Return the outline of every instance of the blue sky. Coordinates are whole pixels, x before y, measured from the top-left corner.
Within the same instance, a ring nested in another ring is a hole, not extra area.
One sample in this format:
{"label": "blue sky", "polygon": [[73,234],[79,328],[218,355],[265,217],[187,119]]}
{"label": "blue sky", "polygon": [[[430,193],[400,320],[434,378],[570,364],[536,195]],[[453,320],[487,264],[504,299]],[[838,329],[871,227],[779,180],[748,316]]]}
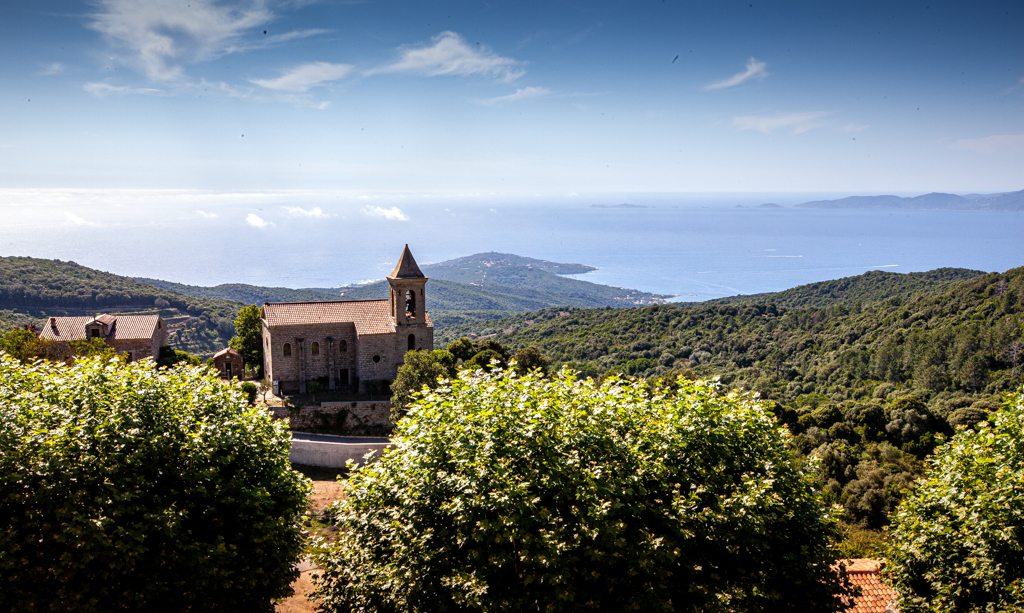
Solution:
{"label": "blue sky", "polygon": [[992,192],[1024,189],[1024,2],[685,2],[674,0],[615,2],[476,2],[109,0],[81,2],[5,2],[0,30],[0,186],[8,207],[59,198],[69,190],[193,190],[204,193],[315,190],[352,196],[469,197],[618,192],[816,192],[855,193]]}

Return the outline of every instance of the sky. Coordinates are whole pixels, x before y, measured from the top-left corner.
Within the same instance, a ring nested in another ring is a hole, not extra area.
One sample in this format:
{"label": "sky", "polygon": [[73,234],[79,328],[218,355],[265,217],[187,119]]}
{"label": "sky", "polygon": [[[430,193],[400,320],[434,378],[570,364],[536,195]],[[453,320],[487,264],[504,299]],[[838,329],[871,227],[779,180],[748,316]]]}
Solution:
{"label": "sky", "polygon": [[[100,193],[173,194],[338,193],[350,198],[559,196],[584,193],[820,192],[855,193],[997,192],[1024,189],[1024,2],[719,1],[637,0],[618,2],[388,1],[36,0],[3,3],[0,33],[0,204],[10,208]],[[404,214],[386,204],[379,216]]]}

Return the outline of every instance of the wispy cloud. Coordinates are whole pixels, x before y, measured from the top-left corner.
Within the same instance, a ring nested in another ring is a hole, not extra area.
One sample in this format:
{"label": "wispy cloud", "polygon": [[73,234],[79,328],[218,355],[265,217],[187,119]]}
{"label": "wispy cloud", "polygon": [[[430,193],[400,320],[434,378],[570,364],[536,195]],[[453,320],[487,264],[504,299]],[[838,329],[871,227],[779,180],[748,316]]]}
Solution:
{"label": "wispy cloud", "polygon": [[726,79],[711,84],[703,88],[704,91],[709,91],[733,87],[741,84],[751,79],[756,79],[760,80],[769,74],[765,69],[767,64],[751,57],[746,64],[746,70]]}
{"label": "wispy cloud", "polygon": [[330,215],[324,213],[320,207],[316,207],[307,210],[297,206],[284,206],[283,209],[287,212],[289,216],[294,217],[325,218],[330,217]]}
{"label": "wispy cloud", "polygon": [[388,209],[377,206],[374,207],[368,206],[362,209],[363,214],[373,217],[379,217],[393,221],[408,221],[410,218],[397,207],[392,207]]}
{"label": "wispy cloud", "polygon": [[1015,135],[994,135],[986,137],[973,139],[961,139],[956,141],[952,144],[952,148],[961,149],[990,154],[995,153],[1024,152],[1024,134],[1017,134]]}
{"label": "wispy cloud", "polygon": [[130,52],[127,62],[142,69],[150,79],[165,81],[180,79],[183,75],[182,63],[208,60],[232,51],[232,47],[245,31],[269,21],[274,17],[261,0],[250,0],[240,7],[224,6],[208,0],[98,0],[99,11],[92,15],[90,27],[103,34],[110,42]]}
{"label": "wispy cloud", "polygon": [[739,116],[733,118],[733,125],[739,130],[756,130],[767,134],[777,129],[784,128],[792,128],[794,134],[802,133],[811,129],[823,126],[827,124],[820,120],[833,113],[826,111],[818,112],[803,112],[772,116]]}
{"label": "wispy cloud", "polygon": [[536,87],[531,86],[517,89],[515,93],[497,97],[477,100],[478,104],[491,105],[497,105],[532,98],[547,96],[552,93],[550,89],[543,87]]}
{"label": "wispy cloud", "polygon": [[310,88],[344,78],[353,70],[353,66],[346,64],[337,64],[326,62],[313,62],[298,66],[286,72],[276,79],[250,79],[251,82],[269,89],[296,92],[307,92]]}
{"label": "wispy cloud", "polygon": [[273,224],[250,212],[245,221],[250,225],[259,229],[263,229]]}
{"label": "wispy cloud", "polygon": [[73,213],[67,212],[65,214],[65,225],[95,227],[100,225],[95,222],[89,221]]}
{"label": "wispy cloud", "polygon": [[58,62],[54,62],[43,67],[39,74],[46,76],[61,74],[65,71],[65,66]]}
{"label": "wispy cloud", "polygon": [[526,73],[521,67],[523,63],[513,59],[499,56],[485,47],[474,47],[467,44],[461,36],[450,30],[433,37],[433,45],[416,47],[408,46],[399,49],[400,57],[395,63],[366,71],[367,75],[383,73],[410,73],[428,76],[455,75],[482,75],[494,77],[506,82],[512,82]]}
{"label": "wispy cloud", "polygon": [[216,213],[207,212],[202,210],[196,210],[195,212],[200,216],[208,219],[217,217]]}
{"label": "wispy cloud", "polygon": [[91,82],[83,85],[83,89],[88,92],[100,97],[117,94],[155,94],[162,93],[161,89],[131,87],[127,86],[117,86],[101,82]]}

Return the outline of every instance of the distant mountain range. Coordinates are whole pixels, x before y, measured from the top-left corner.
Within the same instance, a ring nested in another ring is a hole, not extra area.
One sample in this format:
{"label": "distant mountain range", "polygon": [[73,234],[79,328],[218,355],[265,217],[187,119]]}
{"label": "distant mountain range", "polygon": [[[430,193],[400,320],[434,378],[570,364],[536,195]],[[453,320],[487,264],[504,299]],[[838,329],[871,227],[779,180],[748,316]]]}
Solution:
{"label": "distant mountain range", "polygon": [[834,200],[826,200],[814,201],[798,204],[793,208],[844,209],[860,209],[864,208],[881,209],[921,209],[997,211],[1024,211],[1024,190],[1013,192],[990,194],[975,194],[959,195],[943,193],[931,193],[913,197],[900,197],[892,195],[866,196],[855,196]]}

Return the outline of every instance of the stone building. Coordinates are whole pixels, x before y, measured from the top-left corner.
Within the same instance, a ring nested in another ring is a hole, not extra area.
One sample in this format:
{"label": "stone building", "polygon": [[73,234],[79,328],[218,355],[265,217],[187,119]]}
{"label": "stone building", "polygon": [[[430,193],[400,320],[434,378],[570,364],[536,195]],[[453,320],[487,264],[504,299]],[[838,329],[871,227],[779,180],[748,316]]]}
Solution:
{"label": "stone building", "polygon": [[353,389],[365,391],[367,382],[393,380],[406,352],[414,349],[433,350],[433,325],[426,310],[425,287],[427,281],[406,245],[394,270],[387,277],[391,292],[388,299],[281,303],[264,303],[261,314],[264,346],[264,373],[273,382],[274,393],[305,392],[307,382],[318,381],[328,390]]}
{"label": "stone building", "polygon": [[235,378],[241,380],[244,376],[244,367],[242,355],[236,350],[230,347],[222,350],[214,354],[213,358],[214,366],[222,378],[229,380]]}
{"label": "stone building", "polygon": [[126,354],[129,361],[158,357],[160,348],[168,345],[167,325],[159,315],[120,315],[100,314],[93,317],[50,317],[39,334],[39,338],[60,343],[90,339],[102,339],[119,354]]}

